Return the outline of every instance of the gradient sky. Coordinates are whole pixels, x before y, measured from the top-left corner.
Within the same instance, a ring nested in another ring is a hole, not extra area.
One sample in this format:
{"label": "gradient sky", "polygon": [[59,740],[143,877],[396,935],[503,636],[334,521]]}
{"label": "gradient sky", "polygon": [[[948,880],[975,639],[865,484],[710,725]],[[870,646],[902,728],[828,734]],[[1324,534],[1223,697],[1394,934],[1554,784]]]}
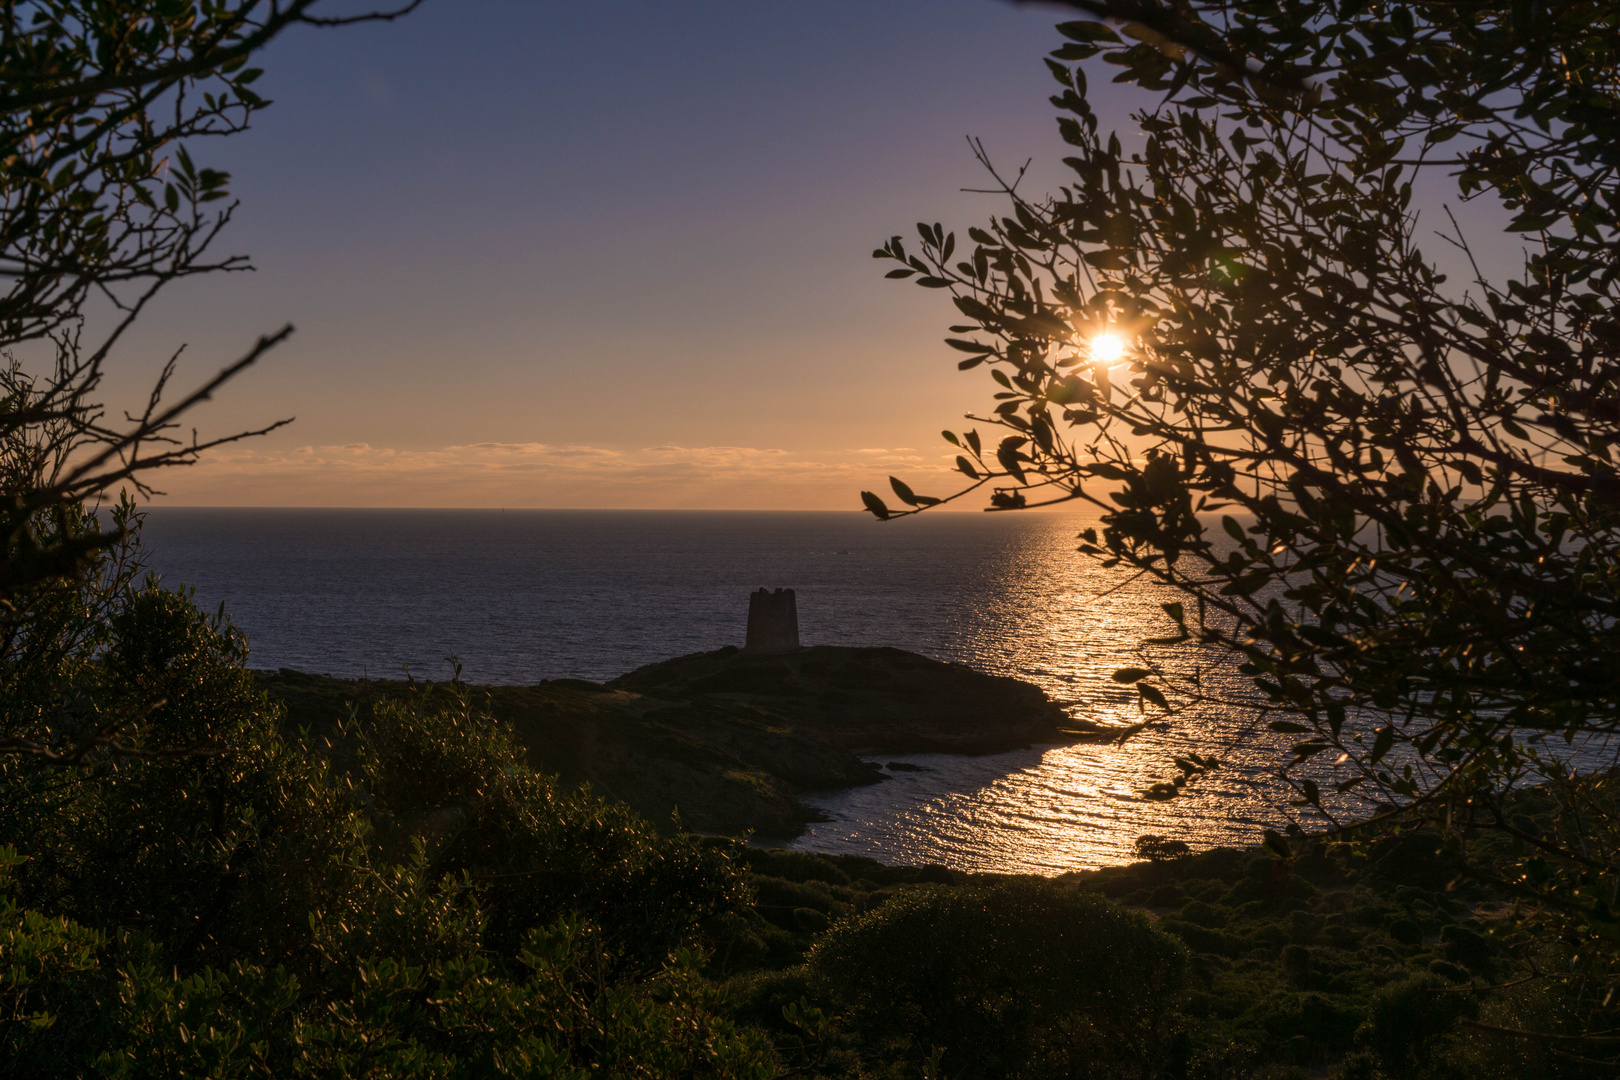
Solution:
{"label": "gradient sky", "polygon": [[[954,314],[944,294],[884,280],[870,250],[922,219],[964,228],[1000,209],[997,199],[960,190],[985,184],[964,138],[980,136],[997,161],[1013,167],[1033,157],[1030,186],[1043,191],[1064,179],[1044,54],[1056,45],[1060,9],[1014,7],[996,0],[434,0],[396,24],[287,34],[263,55],[260,90],[276,102],[248,133],[192,148],[199,161],[232,170],[241,207],[224,244],[252,256],[257,271],[180,284],[163,297],[120,356],[109,394],[118,405],[143,392],[163,359],[184,343],[183,384],[202,378],[290,320],[297,335],[193,417],[204,437],[292,416],[292,426],[162,476],[168,503],[198,505],[593,507],[806,509],[859,507],[858,493],[898,471],[934,495],[949,491],[951,454],[937,433],[990,402],[985,370],[960,375],[941,339]],[[1100,101],[1102,120],[1132,138],[1126,100]]]}
{"label": "gradient sky", "polygon": [[950,458],[937,432],[989,397],[983,372],[960,375],[940,339],[953,314],[943,295],[884,280],[870,249],[922,219],[965,225],[994,211],[994,199],[959,192],[983,182],[963,140],[971,133],[1013,165],[1033,155],[1044,184],[1060,154],[1042,55],[1056,44],[1056,11],[1021,9],[990,0],[819,0],[812,2],[436,0],[395,25],[290,33],[264,54],[260,90],[276,102],[248,133],[196,147],[193,156],[232,171],[241,207],[225,243],[252,256],[257,272],[180,284],[164,296],[120,357],[113,400],[139,392],[174,347],[187,344],[182,382],[196,381],[242,351],[258,333],[294,322],[296,337],[194,416],[203,436],[295,415],[292,427],[162,477],[170,504],[215,505],[849,508],[891,472],[942,477]]}

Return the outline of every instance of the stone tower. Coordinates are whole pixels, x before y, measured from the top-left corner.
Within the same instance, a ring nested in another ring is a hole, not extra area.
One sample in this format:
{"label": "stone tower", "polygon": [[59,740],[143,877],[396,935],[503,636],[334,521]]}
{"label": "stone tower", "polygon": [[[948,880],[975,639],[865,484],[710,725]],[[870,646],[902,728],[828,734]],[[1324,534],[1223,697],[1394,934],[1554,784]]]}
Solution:
{"label": "stone tower", "polygon": [[800,644],[794,590],[778,588],[771,592],[762,588],[750,595],[745,651],[759,653],[784,652],[799,648]]}

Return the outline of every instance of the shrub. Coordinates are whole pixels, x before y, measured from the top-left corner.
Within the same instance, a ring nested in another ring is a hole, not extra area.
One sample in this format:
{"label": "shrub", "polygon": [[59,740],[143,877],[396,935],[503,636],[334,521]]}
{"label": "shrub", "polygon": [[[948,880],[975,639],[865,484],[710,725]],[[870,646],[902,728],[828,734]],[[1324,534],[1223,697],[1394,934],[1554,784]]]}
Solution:
{"label": "shrub", "polygon": [[988,886],[906,887],[888,904],[836,924],[811,952],[806,963],[813,985],[847,1015],[871,1045],[918,1063],[937,1050],[944,1073],[962,1077],[1107,1075],[1114,1067],[1146,1068],[1159,1059],[1174,997],[1181,983],[1186,953],[1177,941],[1153,929],[1142,915],[1124,911],[1092,893],[1040,879],[1017,879]]}
{"label": "shrub", "polygon": [[583,793],[567,793],[529,767],[507,730],[472,709],[463,693],[426,690],[342,725],[339,757],[282,730],[282,713],[254,685],[243,640],[223,617],[199,613],[188,594],[148,585],[121,589],[98,610],[99,628],[53,653],[51,673],[13,651],[0,670],[54,696],[4,701],[6,720],[45,746],[73,746],[100,725],[117,736],[78,756],[35,754],[0,758],[0,840],[23,850],[0,861],[0,1076],[503,1075],[510,1072],[755,1077],[769,1072],[770,1049],[724,1020],[689,951],[702,921],[742,907],[749,892],[724,846],[662,836],[632,812]]}
{"label": "shrub", "polygon": [[17,899],[100,930],[133,929],[162,944],[171,963],[226,963],[237,957],[275,955],[297,949],[308,939],[307,913],[342,886],[357,828],[342,793],[328,782],[324,766],[281,737],[278,711],[252,683],[241,638],[223,617],[201,614],[186,595],[152,584],[122,591],[106,613],[107,628],[94,657],[62,664],[63,700],[76,703],[64,723],[100,726],[118,738],[118,748],[98,748],[76,760],[55,762],[25,755],[0,759],[0,839],[29,856],[16,872]]}
{"label": "shrub", "polygon": [[1453,992],[1447,981],[1432,973],[1424,972],[1403,978],[1380,989],[1374,994],[1368,1020],[1357,1033],[1358,1041],[1375,1050],[1393,1076],[1405,1076],[1440,1048],[1442,1038],[1475,1003],[1468,996]]}
{"label": "shrub", "polygon": [[1185,857],[1191,853],[1189,845],[1182,841],[1149,834],[1141,836],[1134,842],[1133,849],[1136,859],[1156,862],[1169,861]]}
{"label": "shrub", "polygon": [[376,830],[377,857],[386,862],[404,862],[420,844],[432,875],[464,875],[490,919],[486,944],[507,956],[515,955],[530,930],[571,912],[585,916],[608,935],[614,953],[630,964],[658,968],[673,949],[689,944],[701,920],[742,907],[748,896],[747,885],[724,849],[686,836],[666,837],[632,811],[586,793],[560,791],[554,779],[532,770],[509,728],[476,712],[454,688],[437,688],[413,700],[381,702],[367,722],[354,728],[357,785]]}
{"label": "shrub", "polygon": [[[480,950],[475,936],[424,964],[389,955],[344,955],[351,977],[341,993],[322,993],[282,968],[240,962],[187,974],[162,965],[151,947],[127,938],[114,944],[68,920],[45,918],[0,896],[0,998],[8,1007],[7,1023],[0,1024],[0,1076],[48,1080],[97,1074],[131,1079],[202,1075],[220,1080],[291,1076],[421,1078],[540,1076],[582,1080],[591,1075],[761,1080],[774,1074],[775,1058],[766,1041],[719,1015],[720,1000],[696,974],[692,954],[678,955],[647,979],[605,979],[602,935],[586,922],[566,919],[529,932],[516,963],[503,963]],[[472,925],[448,906],[435,913],[461,930],[440,939],[448,942]]]}

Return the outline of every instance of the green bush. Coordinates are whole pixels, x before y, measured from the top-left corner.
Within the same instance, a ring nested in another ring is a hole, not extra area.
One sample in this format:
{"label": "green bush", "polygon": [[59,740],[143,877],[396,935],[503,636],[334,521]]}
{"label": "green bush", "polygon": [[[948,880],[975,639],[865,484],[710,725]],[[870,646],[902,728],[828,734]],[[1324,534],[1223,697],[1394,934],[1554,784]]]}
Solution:
{"label": "green bush", "polygon": [[1124,911],[1095,894],[1042,879],[1014,879],[987,886],[907,887],[886,905],[837,923],[810,952],[806,965],[813,985],[861,1032],[869,1047],[920,1064],[938,1050],[943,1071],[954,1077],[1088,1076],[1151,1068],[1160,1060],[1186,955],[1177,941],[1153,929],[1143,915]]}
{"label": "green bush", "polygon": [[668,1075],[751,1078],[771,1074],[770,1046],[725,1020],[717,994],[698,974],[700,925],[747,907],[748,887],[725,846],[662,835],[635,814],[536,774],[506,730],[475,711],[460,690],[429,689],[341,724],[331,745],[282,730],[281,712],[254,685],[243,640],[223,617],[199,613],[187,593],[125,584],[111,592],[64,588],[55,650],[12,647],[0,661],[4,685],[28,690],[0,702],[0,719],[51,752],[0,757],[0,846],[0,852],[0,1076],[337,1076]]}
{"label": "green bush", "polygon": [[1402,978],[1380,989],[1373,995],[1369,1018],[1357,1033],[1357,1040],[1376,1051],[1388,1072],[1395,1077],[1411,1076],[1446,1044],[1443,1037],[1452,1030],[1458,1020],[1476,1007],[1471,998],[1453,991],[1449,983],[1433,973],[1424,972]]}
{"label": "green bush", "polygon": [[476,914],[449,904],[428,905],[453,931],[438,938],[459,945],[427,961],[344,952],[339,961],[351,974],[341,993],[320,994],[284,968],[242,963],[185,974],[159,963],[154,949],[127,938],[114,943],[67,920],[45,918],[0,896],[0,999],[9,1009],[0,1030],[0,1077],[218,1078],[367,1077],[407,1080],[434,1078],[537,1076],[582,1080],[595,1075],[762,1080],[776,1072],[769,1044],[720,1015],[721,1001],[696,973],[693,954],[678,955],[647,979],[604,979],[603,935],[582,921],[565,919],[529,932],[515,963],[503,964],[478,947]]}
{"label": "green bush", "polygon": [[98,953],[107,945],[104,936],[68,920],[19,907],[8,894],[11,874],[22,861],[11,848],[0,847],[0,1077],[52,1076],[62,1045],[95,1040],[94,1021],[107,984],[98,968]]}
{"label": "green bush", "polygon": [[478,713],[452,688],[436,688],[415,700],[381,702],[366,723],[353,726],[356,766],[352,781],[375,828],[377,857],[386,862],[404,862],[418,844],[433,875],[462,875],[478,895],[489,920],[487,944],[506,955],[515,955],[530,930],[569,913],[580,913],[609,935],[614,953],[630,964],[657,968],[674,949],[693,943],[695,928],[705,919],[746,905],[748,886],[724,849],[687,836],[665,837],[632,811],[586,793],[567,792],[529,766],[510,729]]}
{"label": "green bush", "polygon": [[[297,951],[308,939],[308,912],[346,885],[348,854],[362,828],[321,763],[281,736],[278,711],[252,682],[241,637],[222,617],[201,614],[186,594],[148,585],[124,589],[107,605],[107,633],[92,639],[94,655],[58,659],[59,709],[80,725],[93,722],[117,745],[100,745],[73,761],[49,761],[26,755],[0,758],[0,843],[10,843],[28,857],[15,876],[17,900],[103,931],[132,930],[162,944],[171,964],[213,963]],[[11,656],[13,670],[33,661],[24,656]]]}

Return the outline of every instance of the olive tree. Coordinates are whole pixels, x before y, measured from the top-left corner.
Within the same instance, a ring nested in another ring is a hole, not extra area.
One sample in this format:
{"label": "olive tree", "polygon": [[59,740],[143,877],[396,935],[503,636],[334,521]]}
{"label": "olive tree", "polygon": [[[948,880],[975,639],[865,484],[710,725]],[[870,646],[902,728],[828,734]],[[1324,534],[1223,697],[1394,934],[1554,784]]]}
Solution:
{"label": "olive tree", "polygon": [[[162,373],[143,409],[111,421],[95,398],[110,356],[156,292],[180,278],[247,268],[244,258],[210,253],[231,215],[227,173],[195,164],[190,151],[202,138],[240,133],[268,102],[252,89],[262,70],[250,65],[253,55],[292,25],[334,26],[402,16],[422,0],[402,0],[391,10],[361,11],[326,0],[27,0],[0,5],[0,573],[0,602],[13,606],[17,591],[79,569],[86,559],[116,543],[122,529],[96,531],[73,519],[73,509],[124,483],[143,492],[154,469],[192,462],[201,451],[255,432],[202,442],[174,438],[177,420],[287,336],[290,326],[260,338],[242,357],[189,394],[168,400],[173,363]],[[36,342],[54,362],[42,376],[28,373],[15,350]],[[87,304],[102,302],[113,316],[96,340],[85,340]]]}
{"label": "olive tree", "polygon": [[[945,433],[967,482],[960,491],[925,497],[895,478],[899,507],[863,492],[877,517],[895,517],[986,488],[993,509],[1072,503],[1101,513],[1079,551],[1179,589],[1162,634],[1117,681],[1135,685],[1145,708],[1174,716],[1218,697],[1249,712],[1252,737],[1276,741],[1297,829],[1346,828],[1369,819],[1437,825],[1454,844],[1461,872],[1493,876],[1564,935],[1608,1016],[1616,996],[1620,841],[1613,766],[1620,684],[1620,320],[1615,309],[1620,277],[1620,4],[1597,2],[1367,4],[1364,0],[1068,0],[1090,18],[1059,25],[1065,42],[1049,59],[1072,180],[1054,194],[1032,195],[983,154],[1004,207],[958,242],[942,225],[920,225],[916,242],[895,236],[874,255],[898,264],[888,275],[949,292],[962,319],[947,341],[965,369],[985,367],[998,385],[977,430]],[[1099,128],[1090,81],[1107,74],[1146,99],[1126,140]],[[1220,762],[1191,754],[1148,797],[1170,798]],[[1505,268],[1478,254],[1483,229],[1506,232],[1523,255]],[[1196,675],[1213,653],[1239,666],[1242,693]]]}
{"label": "olive tree", "polygon": [[207,138],[241,133],[268,102],[252,88],[262,71],[250,65],[254,54],[291,26],[333,26],[403,16],[421,0],[399,0],[393,9],[367,11],[326,0],[36,0],[0,6],[0,699],[0,750],[72,764],[93,752],[133,753],[127,734],[139,711],[106,716],[70,706],[73,667],[89,662],[106,643],[113,605],[140,570],[129,540],[139,515],[127,498],[104,523],[93,511],[114,490],[151,494],[153,471],[194,462],[206,449],[279,426],[202,441],[178,437],[181,418],[292,333],[290,325],[260,337],[245,353],[188,394],[169,394],[175,367],[172,357],[140,409],[110,418],[97,396],[124,336],[160,289],[196,275],[246,269],[245,258],[212,252],[232,215],[228,176],[193,157]]}

